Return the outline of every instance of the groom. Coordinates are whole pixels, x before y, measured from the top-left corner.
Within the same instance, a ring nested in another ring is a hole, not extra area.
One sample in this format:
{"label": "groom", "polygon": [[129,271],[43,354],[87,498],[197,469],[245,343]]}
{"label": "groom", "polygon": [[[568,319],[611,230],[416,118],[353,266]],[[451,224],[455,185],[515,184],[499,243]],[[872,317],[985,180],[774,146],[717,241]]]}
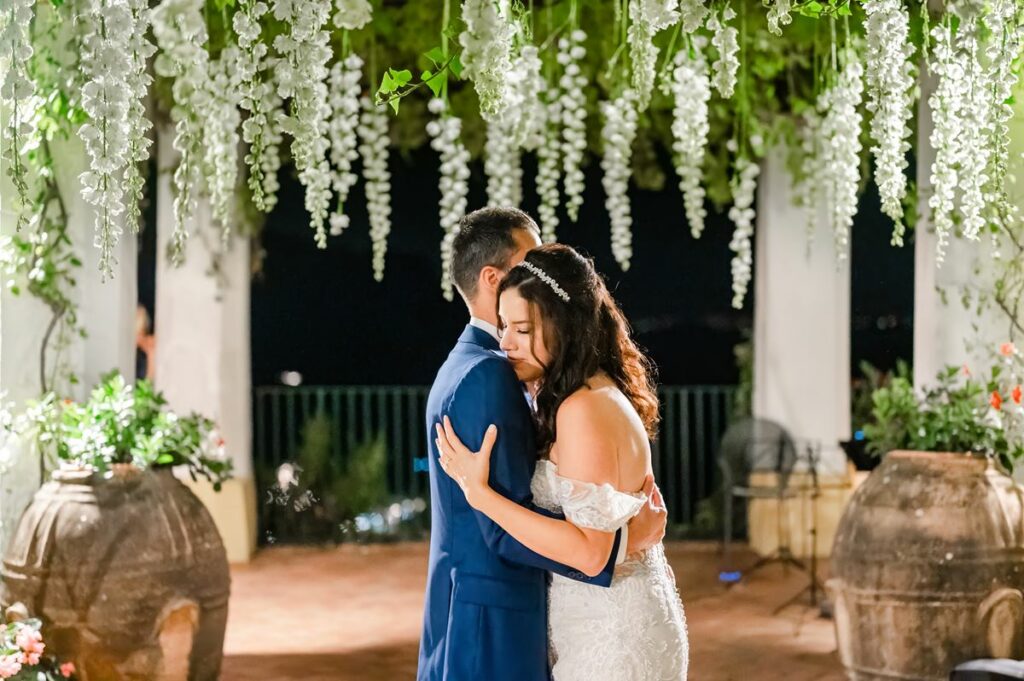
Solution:
{"label": "groom", "polygon": [[[540,244],[537,225],[527,214],[515,208],[485,208],[464,216],[453,245],[452,277],[471,314],[470,321],[435,379],[427,402],[426,419],[430,474],[432,525],[423,632],[420,645],[417,681],[548,681],[547,571],[606,588],[610,584],[615,566],[629,553],[644,550],[662,540],[667,516],[658,503],[648,504],[616,538],[604,571],[594,578],[532,552],[482,514],[470,508],[457,484],[440,470],[433,426],[447,414],[468,448],[479,450],[487,425],[494,423],[500,434],[491,456],[490,486],[512,500],[533,509],[530,485],[536,462],[536,449],[530,409],[521,384],[499,350],[496,289],[507,272],[525,258],[526,252]],[[649,478],[644,491],[651,493],[654,482]]]}

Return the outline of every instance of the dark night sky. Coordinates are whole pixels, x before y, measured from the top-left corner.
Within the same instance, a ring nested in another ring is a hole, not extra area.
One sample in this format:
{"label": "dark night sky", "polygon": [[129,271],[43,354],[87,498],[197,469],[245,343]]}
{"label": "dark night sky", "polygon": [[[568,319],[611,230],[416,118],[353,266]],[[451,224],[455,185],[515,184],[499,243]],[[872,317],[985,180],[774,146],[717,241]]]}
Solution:
{"label": "dark night sky", "polygon": [[[352,224],[341,237],[330,237],[327,251],[317,250],[302,202],[302,189],[288,167],[282,170],[280,202],[268,219],[261,239],[266,253],[262,274],[252,282],[252,356],[254,385],[274,384],[283,370],[301,371],[306,384],[429,384],[468,318],[460,299],[450,303],[441,297],[436,154],[426,147],[407,158],[392,155],[392,228],[383,283],[373,281],[365,200],[361,181],[352,191],[348,203]],[[622,274],[611,255],[608,223],[596,159],[590,159],[585,200],[578,224],[569,223],[563,212],[558,239],[592,255],[637,332],[637,338],[655,360],[663,384],[729,384],[738,380],[731,349],[752,323],[752,287],[743,311],[730,308],[730,223],[724,215],[710,214],[704,234],[698,241],[690,236],[672,169],[666,166],[666,189],[660,193],[632,189],[634,254],[630,271]],[[869,182],[852,234],[852,367],[865,358],[886,369],[899,357],[909,359],[912,346],[913,248],[893,249],[889,244],[890,226],[878,208],[877,192]],[[149,228],[140,245],[140,299],[152,309],[154,241]],[[485,180],[480,163],[474,163],[469,196],[470,210],[486,203]],[[524,208],[536,216],[536,197],[532,189],[533,164],[527,161]],[[878,318],[889,319],[880,330]]]}

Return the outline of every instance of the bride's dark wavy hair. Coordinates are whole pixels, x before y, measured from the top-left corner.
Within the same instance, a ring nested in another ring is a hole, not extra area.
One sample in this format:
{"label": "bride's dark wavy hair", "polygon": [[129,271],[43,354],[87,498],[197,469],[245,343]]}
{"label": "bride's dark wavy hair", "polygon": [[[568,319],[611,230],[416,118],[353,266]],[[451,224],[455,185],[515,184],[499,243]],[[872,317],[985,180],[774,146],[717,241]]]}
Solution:
{"label": "bride's dark wavy hair", "polygon": [[[653,365],[631,338],[628,323],[590,259],[564,244],[548,244],[531,250],[524,260],[539,268],[554,280],[569,297],[568,303],[547,283],[523,266],[514,267],[501,282],[497,295],[514,288],[529,303],[531,317],[531,354],[545,368],[536,397],[536,419],[538,423],[538,449],[542,457],[547,457],[556,438],[556,415],[560,404],[600,370],[607,373],[636,409],[650,437],[654,439],[660,417]],[[533,332],[539,319],[551,360],[546,366],[535,356]]]}

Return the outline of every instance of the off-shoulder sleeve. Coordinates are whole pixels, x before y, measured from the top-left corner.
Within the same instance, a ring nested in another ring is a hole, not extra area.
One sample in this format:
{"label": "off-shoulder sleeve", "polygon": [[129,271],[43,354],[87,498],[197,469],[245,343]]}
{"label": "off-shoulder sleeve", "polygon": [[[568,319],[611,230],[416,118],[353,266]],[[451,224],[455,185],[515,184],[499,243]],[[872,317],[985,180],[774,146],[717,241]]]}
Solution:
{"label": "off-shoulder sleeve", "polygon": [[555,475],[558,500],[566,519],[578,527],[607,532],[613,532],[621,528],[640,510],[646,499],[642,492],[631,494],[616,490],[612,485],[607,483],[599,485],[594,483],[576,480]]}

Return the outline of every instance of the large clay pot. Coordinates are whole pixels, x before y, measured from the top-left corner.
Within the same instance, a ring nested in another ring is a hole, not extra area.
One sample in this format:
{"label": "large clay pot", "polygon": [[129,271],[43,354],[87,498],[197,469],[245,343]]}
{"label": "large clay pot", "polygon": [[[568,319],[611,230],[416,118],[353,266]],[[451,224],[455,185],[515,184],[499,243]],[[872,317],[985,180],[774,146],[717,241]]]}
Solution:
{"label": "large clay pot", "polygon": [[851,681],[894,679],[946,680],[955,665],[969,659],[988,657],[1024,658],[1024,502],[1024,490],[996,464],[986,458],[959,454],[892,451],[856,492],[840,520],[832,555],[832,575],[827,586],[835,607],[835,624],[840,657]]}
{"label": "large clay pot", "polygon": [[225,550],[212,518],[199,500],[167,470],[141,471],[132,467],[121,467],[109,480],[85,471],[59,471],[39,490],[22,517],[6,552],[2,569],[4,606],[21,601],[43,621],[47,644],[63,658],[74,660],[83,681],[213,681],[219,677],[226,621],[230,579]]}

